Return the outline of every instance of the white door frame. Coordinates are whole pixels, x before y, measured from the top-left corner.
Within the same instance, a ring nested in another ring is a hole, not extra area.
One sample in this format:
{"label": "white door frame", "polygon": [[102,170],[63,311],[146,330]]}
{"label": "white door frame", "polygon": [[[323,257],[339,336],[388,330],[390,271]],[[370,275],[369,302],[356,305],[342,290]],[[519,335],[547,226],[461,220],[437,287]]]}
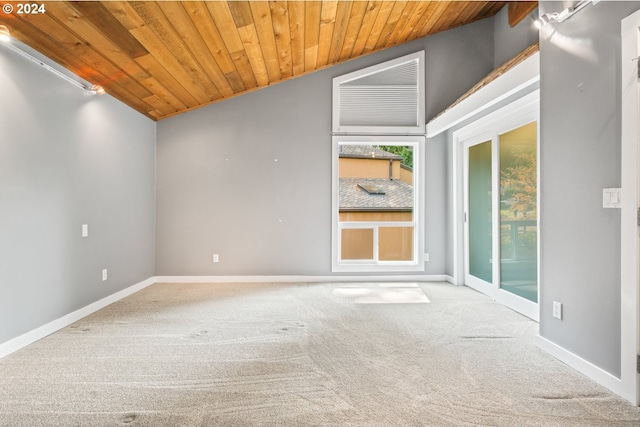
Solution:
{"label": "white door frame", "polygon": [[[465,230],[465,185],[464,180],[466,147],[470,141],[478,142],[497,139],[497,135],[532,121],[539,121],[539,89],[538,89],[460,129],[453,132],[453,183],[454,197],[453,201],[454,223],[454,270],[453,283],[459,285],[465,284],[466,267]],[[526,300],[501,289],[497,288],[486,293],[497,301],[511,307],[536,321],[539,321],[539,305]],[[499,250],[497,234],[494,238],[494,253]],[[497,155],[494,142],[492,146],[494,161]],[[540,180],[540,165],[538,161],[538,189]],[[540,258],[540,242],[538,238],[538,261]],[[494,192],[497,196],[497,183],[494,183]],[[500,266],[494,264],[494,281],[496,269]],[[497,181],[497,172],[494,171],[494,181]],[[494,222],[496,216],[500,212],[494,212]],[[541,222],[538,218],[538,228]],[[539,151],[539,137],[538,139],[538,153]],[[538,262],[538,274],[540,264]],[[538,202],[540,196],[538,191]]]}
{"label": "white door frame", "polygon": [[640,198],[639,150],[640,140],[640,88],[638,70],[638,57],[640,53],[640,10],[622,20],[621,32],[622,38],[621,71],[622,75],[622,103],[621,107],[622,139],[621,183],[622,187],[621,207],[621,381],[619,394],[635,405],[640,405],[640,391],[639,376],[637,372],[637,356],[639,352],[640,334],[639,322],[640,316],[639,290],[640,282],[639,277],[640,255],[639,246],[640,240],[637,214]]}

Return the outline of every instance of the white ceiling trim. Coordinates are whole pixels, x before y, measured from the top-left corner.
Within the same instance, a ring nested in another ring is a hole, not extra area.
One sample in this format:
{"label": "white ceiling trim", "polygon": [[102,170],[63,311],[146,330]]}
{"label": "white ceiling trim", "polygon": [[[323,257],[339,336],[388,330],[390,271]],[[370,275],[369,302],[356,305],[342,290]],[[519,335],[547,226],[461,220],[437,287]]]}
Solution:
{"label": "white ceiling trim", "polygon": [[532,55],[468,97],[436,117],[426,124],[426,137],[431,138],[476,115],[505,99],[534,85],[540,80],[540,54],[537,52]]}

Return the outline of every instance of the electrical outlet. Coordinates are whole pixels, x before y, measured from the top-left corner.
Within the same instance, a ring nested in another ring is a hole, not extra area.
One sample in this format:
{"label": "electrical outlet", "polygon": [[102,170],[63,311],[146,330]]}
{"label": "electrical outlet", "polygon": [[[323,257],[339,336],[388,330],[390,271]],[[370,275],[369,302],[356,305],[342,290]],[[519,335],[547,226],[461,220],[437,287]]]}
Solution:
{"label": "electrical outlet", "polygon": [[88,237],[88,224],[82,224],[82,237]]}
{"label": "electrical outlet", "polygon": [[102,281],[106,281],[108,277],[108,273],[107,269],[103,269],[102,272]]}
{"label": "electrical outlet", "polygon": [[219,261],[219,254],[213,254],[213,263],[218,263]]}
{"label": "electrical outlet", "polygon": [[424,258],[425,262],[429,262],[430,258],[429,260],[429,253],[425,253]]}
{"label": "electrical outlet", "polygon": [[558,319],[561,320],[562,320],[563,314],[562,303],[555,301],[553,301],[553,317]]}

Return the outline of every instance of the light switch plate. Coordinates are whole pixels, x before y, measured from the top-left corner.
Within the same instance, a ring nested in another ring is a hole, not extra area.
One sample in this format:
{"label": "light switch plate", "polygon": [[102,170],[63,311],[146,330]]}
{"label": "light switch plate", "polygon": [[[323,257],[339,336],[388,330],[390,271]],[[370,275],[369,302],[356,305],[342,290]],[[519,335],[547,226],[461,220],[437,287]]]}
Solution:
{"label": "light switch plate", "polygon": [[558,319],[561,320],[562,320],[563,315],[562,310],[562,303],[555,301],[553,301],[553,317]]}
{"label": "light switch plate", "polygon": [[603,208],[621,208],[621,188],[603,188]]}

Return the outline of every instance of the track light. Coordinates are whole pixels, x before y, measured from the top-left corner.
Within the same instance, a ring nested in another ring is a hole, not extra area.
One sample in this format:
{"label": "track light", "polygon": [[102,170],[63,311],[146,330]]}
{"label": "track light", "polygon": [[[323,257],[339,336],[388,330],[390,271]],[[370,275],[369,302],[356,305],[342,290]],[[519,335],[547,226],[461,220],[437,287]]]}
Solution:
{"label": "track light", "polygon": [[9,49],[43,68],[62,79],[79,88],[91,95],[102,95],[106,92],[102,87],[97,85],[89,86],[72,78],[26,52],[11,43],[10,33],[7,27],[3,25],[0,25],[0,42]]}
{"label": "track light", "polygon": [[552,14],[548,13],[546,13],[534,21],[534,24],[537,29],[540,29],[550,22],[553,18],[552,19]]}
{"label": "track light", "polygon": [[534,21],[536,28],[540,29],[550,22],[552,21],[559,22],[557,23],[563,22],[588,5],[590,3],[596,3],[600,0],[581,0],[577,2],[577,3],[570,7],[565,9],[560,12],[546,13]]}
{"label": "track light", "polygon": [[93,93],[91,94],[96,94],[100,96],[104,94],[105,92],[104,88],[98,85],[93,85],[91,89],[89,91]]}

